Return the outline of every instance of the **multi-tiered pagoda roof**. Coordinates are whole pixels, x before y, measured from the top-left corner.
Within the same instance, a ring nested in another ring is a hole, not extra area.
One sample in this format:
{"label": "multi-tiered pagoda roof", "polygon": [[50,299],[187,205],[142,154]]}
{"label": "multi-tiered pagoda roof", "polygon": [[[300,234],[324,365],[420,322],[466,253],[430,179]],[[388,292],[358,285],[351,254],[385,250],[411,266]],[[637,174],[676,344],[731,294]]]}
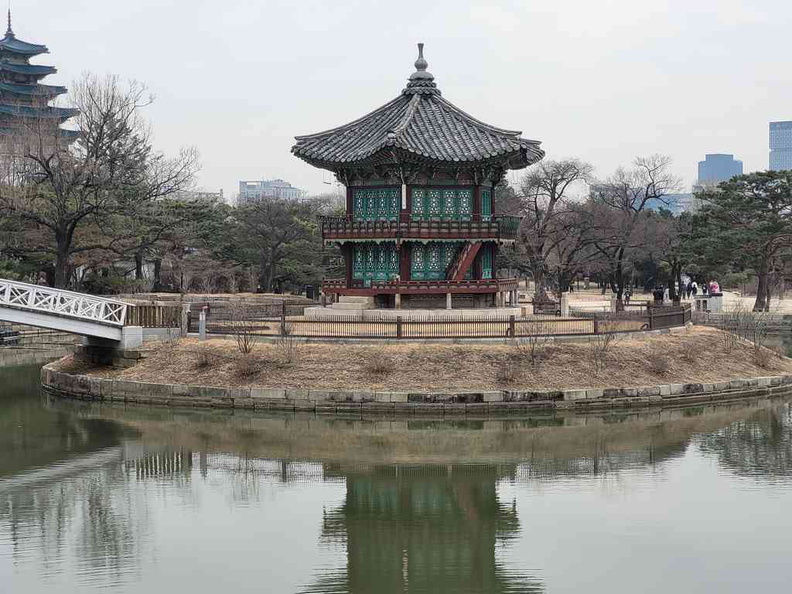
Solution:
{"label": "multi-tiered pagoda roof", "polygon": [[57,71],[53,66],[30,64],[29,60],[33,57],[50,52],[46,46],[27,42],[17,38],[11,26],[11,16],[9,10],[8,27],[4,37],[0,41],[0,133],[16,130],[15,124],[26,121],[43,118],[63,122],[77,114],[77,110],[51,106],[50,102],[59,95],[66,93],[66,87],[40,84],[41,79]]}

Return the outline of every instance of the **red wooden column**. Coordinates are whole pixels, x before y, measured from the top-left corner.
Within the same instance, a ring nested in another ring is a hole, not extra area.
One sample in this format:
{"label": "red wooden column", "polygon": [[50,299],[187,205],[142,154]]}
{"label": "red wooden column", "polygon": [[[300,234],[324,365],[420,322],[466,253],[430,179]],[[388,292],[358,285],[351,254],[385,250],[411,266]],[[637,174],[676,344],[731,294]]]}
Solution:
{"label": "red wooden column", "polygon": [[399,276],[402,281],[406,281],[410,280],[411,267],[410,256],[410,243],[404,241],[400,243],[399,250]]}
{"label": "red wooden column", "polygon": [[479,221],[481,213],[481,185],[474,185],[473,195],[472,214],[473,221]]}
{"label": "red wooden column", "polygon": [[346,189],[346,212],[349,217],[353,214],[353,193],[351,187],[347,186]]}
{"label": "red wooden column", "polygon": [[345,243],[342,248],[345,264],[345,283],[347,288],[352,288],[353,260],[353,243]]}

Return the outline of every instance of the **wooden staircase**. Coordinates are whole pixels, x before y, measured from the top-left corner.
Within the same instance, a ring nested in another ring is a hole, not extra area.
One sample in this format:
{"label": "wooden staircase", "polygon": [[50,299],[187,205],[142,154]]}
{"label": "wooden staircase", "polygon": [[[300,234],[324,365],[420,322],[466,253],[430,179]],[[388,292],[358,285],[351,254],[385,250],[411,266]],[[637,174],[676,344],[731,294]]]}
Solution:
{"label": "wooden staircase", "polygon": [[473,262],[481,247],[482,242],[467,242],[449,268],[447,276],[447,280],[459,281],[464,280],[466,274]]}

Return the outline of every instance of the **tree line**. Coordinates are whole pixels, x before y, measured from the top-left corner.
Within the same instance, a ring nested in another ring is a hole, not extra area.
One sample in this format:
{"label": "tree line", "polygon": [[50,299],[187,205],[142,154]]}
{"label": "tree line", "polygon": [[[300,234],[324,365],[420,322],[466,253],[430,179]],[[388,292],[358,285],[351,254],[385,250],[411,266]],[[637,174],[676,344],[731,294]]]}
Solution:
{"label": "tree line", "polygon": [[72,89],[71,98],[79,113],[75,118],[73,140],[53,119],[28,119],[19,122],[3,140],[4,149],[0,169],[0,278],[9,278],[98,293],[136,292],[141,290],[172,291],[277,291],[319,281],[333,259],[322,248],[318,230],[318,215],[331,212],[334,206],[328,197],[301,201],[269,200],[237,207],[217,202],[185,199],[199,169],[198,152],[191,147],[170,158],[153,148],[151,129],[142,114],[152,99],[139,83],[122,84],[115,76],[102,79],[87,74]]}
{"label": "tree line", "polygon": [[677,299],[685,277],[703,282],[715,278],[728,286],[756,282],[755,311],[769,311],[772,294],[784,285],[792,255],[792,171],[766,171],[737,176],[723,183],[698,188],[694,195],[695,210],[675,215],[670,208],[681,183],[670,171],[670,158],[658,155],[636,158],[630,168],[619,168],[613,175],[601,180],[594,177],[592,165],[576,160],[544,160],[526,171],[516,188],[502,184],[496,194],[502,211],[523,217],[519,239],[512,248],[504,251],[503,264],[535,280],[535,299],[546,299],[549,291],[568,291],[573,279],[588,278],[613,292],[621,304],[628,290],[648,290],[661,286],[669,289],[670,299]]}
{"label": "tree line", "polygon": [[[187,292],[285,291],[320,282],[324,276],[340,276],[341,260],[334,248],[321,246],[320,216],[338,211],[333,199],[319,197],[301,201],[264,200],[235,207],[222,203],[184,199],[200,166],[197,150],[187,147],[171,158],[154,149],[151,129],[143,115],[151,100],[142,85],[86,75],[73,88],[71,98],[79,113],[73,121],[77,132],[67,138],[55,120],[27,119],[3,137],[0,161],[0,278],[10,278],[99,293],[133,292],[143,290]],[[544,160],[525,171],[515,186],[501,182],[496,191],[497,211],[522,217],[517,243],[501,251],[498,265],[534,279],[536,300],[569,289],[574,281],[589,278],[622,302],[629,292],[665,286],[674,300],[684,277],[721,279],[726,286],[756,280],[756,310],[767,310],[786,277],[792,254],[792,172],[754,172],[696,192],[697,211],[673,215],[670,202],[682,183],[671,172],[668,156],[640,157],[606,178],[597,178],[591,165],[578,159]]]}

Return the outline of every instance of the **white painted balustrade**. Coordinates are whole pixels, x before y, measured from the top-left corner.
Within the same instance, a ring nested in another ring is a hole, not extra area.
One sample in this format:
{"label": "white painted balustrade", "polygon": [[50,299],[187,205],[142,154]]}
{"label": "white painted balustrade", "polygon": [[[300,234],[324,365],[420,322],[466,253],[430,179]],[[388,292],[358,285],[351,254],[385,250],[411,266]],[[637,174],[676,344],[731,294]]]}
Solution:
{"label": "white painted balustrade", "polygon": [[128,305],[123,302],[59,289],[0,279],[0,307],[7,307],[45,314],[67,317],[111,326],[124,327]]}

